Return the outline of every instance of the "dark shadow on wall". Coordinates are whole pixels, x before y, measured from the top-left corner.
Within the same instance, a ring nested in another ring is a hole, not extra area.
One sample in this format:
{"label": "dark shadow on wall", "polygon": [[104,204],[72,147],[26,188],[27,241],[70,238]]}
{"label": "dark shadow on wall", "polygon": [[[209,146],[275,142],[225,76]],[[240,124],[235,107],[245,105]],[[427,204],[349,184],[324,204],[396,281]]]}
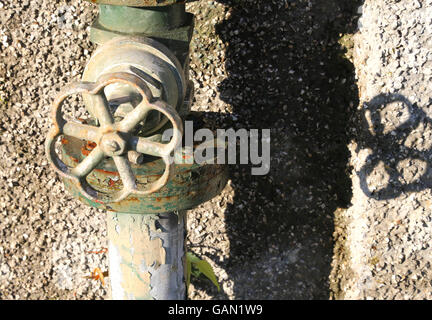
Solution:
{"label": "dark shadow on wall", "polygon": [[[231,8],[231,16],[216,27],[217,33],[227,45],[226,66],[228,77],[218,88],[221,99],[233,106],[234,117],[222,124],[227,128],[271,129],[271,170],[266,176],[251,175],[251,165],[230,166],[230,176],[235,193],[233,204],[228,206],[225,215],[227,232],[230,240],[230,258],[222,264],[234,284],[235,299],[328,299],[330,295],[329,277],[334,245],[332,236],[334,229],[333,213],[337,208],[349,206],[351,198],[351,183],[347,166],[349,154],[347,147],[349,140],[347,127],[358,100],[353,67],[344,57],[344,51],[338,42],[342,34],[355,32],[357,25],[356,11],[361,1],[344,0],[278,1],[217,0]],[[215,299],[227,298],[224,293],[218,293],[209,285],[208,290],[215,293]]]}
{"label": "dark shadow on wall", "polygon": [[[432,127],[432,119],[428,117],[424,111],[415,104],[411,103],[407,98],[399,94],[381,94],[363,105],[362,119],[363,123],[360,127],[364,129],[359,136],[357,152],[365,148],[371,149],[372,153],[367,157],[363,166],[357,173],[360,179],[360,187],[367,196],[379,200],[395,199],[403,193],[418,192],[432,187],[432,170],[429,163],[431,152],[430,143],[424,140],[421,132],[423,128]],[[372,127],[370,131],[366,128]]]}

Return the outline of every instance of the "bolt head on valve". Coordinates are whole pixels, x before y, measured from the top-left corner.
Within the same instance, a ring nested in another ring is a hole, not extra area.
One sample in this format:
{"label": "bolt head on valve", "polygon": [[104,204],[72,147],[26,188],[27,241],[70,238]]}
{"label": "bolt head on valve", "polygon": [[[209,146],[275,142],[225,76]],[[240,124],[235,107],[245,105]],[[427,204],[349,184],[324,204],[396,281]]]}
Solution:
{"label": "bolt head on valve", "polygon": [[102,136],[100,145],[105,153],[107,155],[111,157],[121,155],[125,153],[127,145],[127,142],[123,139],[122,139],[118,133],[108,133]]}

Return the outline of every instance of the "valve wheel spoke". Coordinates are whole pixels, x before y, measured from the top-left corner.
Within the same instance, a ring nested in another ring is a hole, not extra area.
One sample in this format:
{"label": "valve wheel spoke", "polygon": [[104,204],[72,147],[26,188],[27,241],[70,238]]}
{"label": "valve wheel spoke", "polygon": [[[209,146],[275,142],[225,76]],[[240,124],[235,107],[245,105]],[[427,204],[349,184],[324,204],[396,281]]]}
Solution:
{"label": "valve wheel spoke", "polygon": [[106,97],[103,89],[96,94],[91,96],[93,110],[97,119],[99,120],[101,126],[110,125],[114,124],[114,120],[109,108],[109,104]]}
{"label": "valve wheel spoke", "polygon": [[133,130],[141,121],[145,120],[147,113],[152,109],[149,105],[147,100],[144,96],[143,98],[144,100],[137,106],[131,111],[125,115],[125,117],[118,123],[117,128],[121,131],[125,132],[129,132]]}
{"label": "valve wheel spoke", "polygon": [[70,173],[74,176],[79,178],[87,176],[96,166],[100,161],[102,161],[105,155],[100,146],[97,146],[96,148],[91,151],[89,155],[74,168],[72,169]]}
{"label": "valve wheel spoke", "polygon": [[117,168],[125,189],[129,190],[129,192],[136,190],[136,185],[135,176],[130,165],[129,161],[126,157],[122,156],[114,156],[113,159]]}
{"label": "valve wheel spoke", "polygon": [[168,155],[172,151],[168,149],[171,147],[167,144],[158,143],[142,137],[135,137],[135,136],[130,139],[130,142],[132,149],[140,153],[158,157],[163,157]]}
{"label": "valve wheel spoke", "polygon": [[98,128],[93,126],[83,124],[74,122],[67,121],[64,125],[62,130],[65,135],[71,136],[76,138],[81,139],[92,141],[94,142],[98,140],[99,132]]}
{"label": "valve wheel spoke", "polygon": [[164,102],[159,100],[151,104],[147,104],[146,107],[147,110],[153,109],[165,115],[171,122],[173,126],[173,136],[170,142],[166,144],[161,143],[152,141],[143,137],[132,137],[129,142],[133,150],[137,151],[137,152],[150,155],[164,158],[168,156],[176,147],[180,145],[183,132],[183,128],[181,120],[176,111],[170,106]]}

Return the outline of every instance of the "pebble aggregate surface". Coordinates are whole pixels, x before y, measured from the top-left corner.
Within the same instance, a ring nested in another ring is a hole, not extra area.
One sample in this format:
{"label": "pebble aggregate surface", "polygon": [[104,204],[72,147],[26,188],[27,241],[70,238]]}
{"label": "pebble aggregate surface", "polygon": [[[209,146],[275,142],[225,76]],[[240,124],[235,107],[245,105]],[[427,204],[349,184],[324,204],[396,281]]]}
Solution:
{"label": "pebble aggregate surface", "polygon": [[[267,176],[251,176],[251,165],[230,165],[230,181],[220,195],[187,213],[187,249],[211,264],[221,285],[220,293],[206,278],[192,278],[188,299],[399,299],[431,298],[431,170],[428,163],[431,157],[432,112],[430,99],[432,68],[431,58],[432,34],[431,30],[432,1],[392,0],[357,1],[347,0],[203,0],[187,4],[187,10],[196,16],[195,29],[191,46],[190,78],[194,81],[195,95],[192,110],[210,128],[271,129],[271,170]],[[50,126],[50,106],[57,92],[68,83],[79,80],[85,66],[96,46],[89,41],[89,29],[97,14],[96,6],[81,0],[59,1],[0,0],[0,299],[107,299],[110,284],[84,278],[97,267],[104,271],[108,269],[106,252],[94,253],[107,247],[105,212],[82,205],[66,192],[60,179],[47,162],[44,152],[45,137]]]}
{"label": "pebble aggregate surface", "polygon": [[347,254],[338,267],[338,274],[341,296],[347,299],[431,299],[431,284],[431,184],[432,172],[430,167],[431,153],[431,88],[432,29],[431,25],[432,1],[420,1],[366,1],[361,8],[362,16],[359,22],[359,29],[354,38],[354,59],[358,81],[360,103],[354,118],[353,127],[355,139],[350,143],[353,189],[352,206],[340,216],[346,225],[340,227],[346,231],[345,247]]}

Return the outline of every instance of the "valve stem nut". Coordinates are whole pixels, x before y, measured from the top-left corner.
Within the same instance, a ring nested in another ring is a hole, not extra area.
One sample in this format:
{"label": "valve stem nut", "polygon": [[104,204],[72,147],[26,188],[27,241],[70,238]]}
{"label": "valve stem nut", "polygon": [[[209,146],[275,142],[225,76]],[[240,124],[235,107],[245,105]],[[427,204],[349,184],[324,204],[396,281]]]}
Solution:
{"label": "valve stem nut", "polygon": [[119,144],[115,141],[105,140],[104,143],[104,148],[108,151],[114,153],[120,150],[120,148]]}
{"label": "valve stem nut", "polygon": [[125,153],[126,149],[126,142],[118,133],[112,132],[114,133],[109,133],[105,134],[102,138],[101,144],[102,148],[107,155],[110,156],[116,156]]}

